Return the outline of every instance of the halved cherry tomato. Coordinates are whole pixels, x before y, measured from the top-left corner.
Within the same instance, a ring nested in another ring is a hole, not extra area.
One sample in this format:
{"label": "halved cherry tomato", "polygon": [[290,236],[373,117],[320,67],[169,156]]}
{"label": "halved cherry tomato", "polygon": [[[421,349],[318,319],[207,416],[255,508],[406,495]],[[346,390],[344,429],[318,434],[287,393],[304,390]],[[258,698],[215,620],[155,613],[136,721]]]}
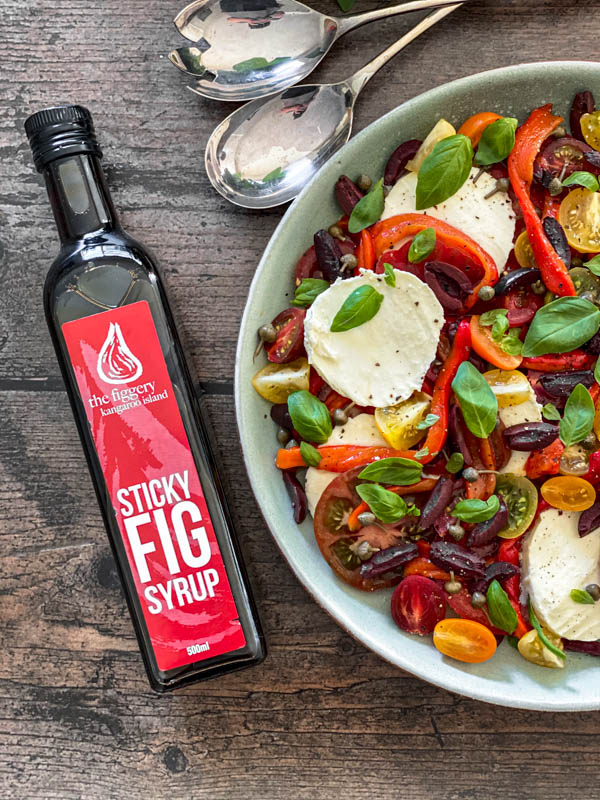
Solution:
{"label": "halved cherry tomato", "polygon": [[478,622],[471,620],[449,618],[440,621],[436,626],[433,633],[433,644],[442,654],[466,663],[481,663],[494,656],[497,646],[496,638],[489,628]]}
{"label": "halved cherry tomato", "polygon": [[527,477],[534,480],[544,476],[558,474],[560,467],[560,462],[562,454],[565,448],[560,439],[556,439],[556,441],[539,451],[535,451],[531,452],[527,460],[525,468]]}
{"label": "halved cherry tomato", "polygon": [[580,477],[572,476],[559,476],[548,479],[541,487],[541,493],[544,499],[552,506],[561,510],[574,511],[583,511],[591,507],[596,499],[596,490],[588,481]]}
{"label": "halved cherry tomato", "polygon": [[304,354],[304,321],[306,313],[305,309],[295,308],[288,308],[281,312],[272,322],[277,334],[277,338],[273,343],[265,344],[265,350],[269,361],[276,363],[287,363]]}
{"label": "halved cherry tomato", "polygon": [[375,422],[383,437],[390,446],[400,450],[410,448],[426,436],[426,430],[420,430],[416,427],[426,416],[430,409],[432,399],[422,392],[415,392],[410,398],[396,405],[383,408],[376,408],[374,416]]}
{"label": "halved cherry tomato", "polygon": [[465,121],[458,130],[457,133],[462,134],[470,138],[473,146],[476,147],[479,143],[484,130],[487,126],[501,118],[500,115],[490,112],[481,112],[472,116]]}
{"label": "halved cherry tomato", "polygon": [[534,172],[543,171],[548,172],[554,177],[562,176],[563,179],[576,171],[586,171],[598,174],[600,170],[585,159],[585,153],[592,152],[592,147],[572,137],[568,136],[555,139],[548,139],[546,143],[542,148],[534,163]]}
{"label": "halved cherry tomato", "polygon": [[285,364],[268,364],[256,373],[252,379],[252,384],[255,390],[265,399],[272,403],[285,403],[290,394],[296,391],[309,389],[309,366],[306,358],[300,358]]}
{"label": "halved cherry tomato", "polygon": [[504,473],[497,476],[496,491],[506,503],[508,511],[508,522],[504,529],[497,534],[504,539],[512,539],[520,537],[530,526],[534,518],[538,503],[538,493],[534,484],[525,477],[510,473]]}
{"label": "halved cherry tomato", "polygon": [[502,350],[499,343],[492,338],[492,327],[480,325],[480,316],[474,315],[471,319],[471,338],[472,346],[476,353],[495,366],[503,370],[514,370],[522,363],[522,356],[518,355],[511,355]]}
{"label": "halved cherry tomato", "polygon": [[514,405],[518,405],[530,398],[531,394],[531,386],[526,376],[521,372],[517,370],[503,370],[495,369],[484,373],[483,376],[490,386],[498,402],[498,406],[501,408]]}
{"label": "halved cherry tomato", "polygon": [[510,327],[519,327],[530,322],[544,302],[543,297],[521,290],[516,290],[508,293],[504,298],[504,306],[508,312],[507,316]]}
{"label": "halved cherry tomato", "polygon": [[559,221],[565,232],[569,245],[581,253],[600,253],[600,194],[584,188],[578,188],[571,191],[562,201],[559,213]]}
{"label": "halved cherry tomato", "polygon": [[[536,630],[532,629],[520,638],[518,644],[519,653],[527,660],[539,666],[561,669],[565,667],[565,659],[561,658],[546,647],[540,639]],[[560,637],[548,629],[542,626],[542,628],[546,636],[553,645],[559,649],[564,650],[564,646]]]}
{"label": "halved cherry tomato", "polygon": [[391,613],[395,623],[406,632],[423,636],[432,633],[437,623],[444,618],[446,609],[445,594],[439,585],[430,579],[422,576],[413,575],[403,579],[395,589],[391,601]]}
{"label": "halved cherry tomato", "polygon": [[492,626],[485,612],[480,608],[473,607],[471,600],[472,594],[463,587],[460,592],[453,595],[448,595],[447,602],[451,609],[461,618],[477,622],[489,628],[496,635],[502,636],[505,632]]}
{"label": "halved cherry tomato", "polygon": [[588,145],[597,151],[600,150],[600,111],[592,111],[594,112],[583,114],[580,119],[580,123],[583,137]]}

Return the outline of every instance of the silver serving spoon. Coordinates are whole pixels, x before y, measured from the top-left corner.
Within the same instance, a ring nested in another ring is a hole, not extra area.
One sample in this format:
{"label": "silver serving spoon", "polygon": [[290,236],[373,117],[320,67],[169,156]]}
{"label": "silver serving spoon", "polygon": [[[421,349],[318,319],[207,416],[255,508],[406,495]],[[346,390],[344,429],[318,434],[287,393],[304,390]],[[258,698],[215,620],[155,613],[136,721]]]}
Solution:
{"label": "silver serving spoon", "polygon": [[338,38],[353,29],[369,22],[413,11],[428,9],[452,4],[456,0],[417,0],[352,16],[338,18],[321,14],[295,0],[195,0],[178,14],[174,22],[180,33],[195,44],[174,50],[168,55],[172,63],[185,72],[198,78],[192,91],[210,98],[229,101],[246,101],[278,92],[303,80],[321,61]]}
{"label": "silver serving spoon", "polygon": [[234,204],[247,208],[262,209],[281,205],[293,199],[316,172],[350,137],[353,120],[353,110],[357,97],[371,77],[393,57],[429,28],[463,4],[459,3],[439,10],[427,16],[406,34],[347,79],[338,83],[295,86],[265,100],[254,100],[237,109],[215,128],[208,141],[205,157],[206,170],[211,183],[218,193]]}

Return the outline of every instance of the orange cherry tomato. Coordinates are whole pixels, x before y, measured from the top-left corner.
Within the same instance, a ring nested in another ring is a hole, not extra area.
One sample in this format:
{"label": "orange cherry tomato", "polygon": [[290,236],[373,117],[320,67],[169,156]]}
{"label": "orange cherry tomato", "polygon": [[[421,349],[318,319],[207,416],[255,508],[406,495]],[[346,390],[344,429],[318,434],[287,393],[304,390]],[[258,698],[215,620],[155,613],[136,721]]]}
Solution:
{"label": "orange cherry tomato", "polygon": [[587,480],[576,476],[557,476],[546,481],[541,488],[542,497],[552,506],[559,509],[569,511],[583,511],[591,507],[596,499],[596,490]]}
{"label": "orange cherry tomato", "polygon": [[466,663],[480,663],[487,660],[493,656],[497,647],[495,636],[489,628],[478,622],[459,618],[446,618],[436,624],[433,634],[433,644],[442,654]]}
{"label": "orange cherry tomato", "polygon": [[471,319],[470,325],[472,346],[477,354],[496,367],[503,370],[514,370],[518,368],[522,361],[522,356],[518,355],[511,355],[502,350],[499,343],[492,338],[492,326],[482,326],[479,321],[480,317],[475,314]]}
{"label": "orange cherry tomato", "polygon": [[473,146],[477,146],[486,127],[501,118],[500,115],[490,112],[481,112],[470,117],[462,124],[457,133],[462,134],[470,138]]}

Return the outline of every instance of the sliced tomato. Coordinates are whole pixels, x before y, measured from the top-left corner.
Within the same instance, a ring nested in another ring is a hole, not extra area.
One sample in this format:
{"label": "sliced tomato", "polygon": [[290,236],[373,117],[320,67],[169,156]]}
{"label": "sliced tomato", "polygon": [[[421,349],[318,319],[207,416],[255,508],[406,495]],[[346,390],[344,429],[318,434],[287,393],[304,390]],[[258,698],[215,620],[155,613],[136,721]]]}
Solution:
{"label": "sliced tomato", "polygon": [[288,308],[281,312],[272,322],[277,334],[276,340],[272,343],[264,345],[268,360],[275,363],[286,363],[295,359],[304,354],[304,321],[306,313],[305,309],[295,308]]}
{"label": "sliced tomato", "polygon": [[488,617],[483,609],[473,607],[471,603],[471,595],[464,586],[459,593],[447,596],[447,602],[451,609],[461,618],[478,622],[490,629],[496,635],[503,636],[505,632],[494,627],[490,622]]}
{"label": "sliced tomato", "polygon": [[544,297],[532,293],[521,290],[516,290],[508,293],[504,298],[504,306],[508,311],[508,319],[510,327],[518,327],[530,323],[537,311],[544,303]]}
{"label": "sliced tomato", "polygon": [[523,357],[519,355],[511,355],[505,352],[496,341],[492,338],[492,326],[481,326],[478,315],[474,315],[471,319],[470,325],[472,346],[476,353],[490,363],[502,370],[512,370],[517,369],[520,365]]}
{"label": "sliced tomato", "polygon": [[585,171],[600,175],[600,169],[586,159],[586,154],[595,152],[590,146],[575,138],[567,136],[556,139],[552,138],[548,139],[542,148],[534,163],[534,175],[544,171],[562,179],[577,171]]}

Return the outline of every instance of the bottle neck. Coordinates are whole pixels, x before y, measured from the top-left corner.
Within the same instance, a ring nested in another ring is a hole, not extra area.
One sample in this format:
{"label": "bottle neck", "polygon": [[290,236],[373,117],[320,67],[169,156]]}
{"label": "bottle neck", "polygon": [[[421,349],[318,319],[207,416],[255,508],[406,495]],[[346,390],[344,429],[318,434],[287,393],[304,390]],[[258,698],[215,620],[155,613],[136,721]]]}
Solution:
{"label": "bottle neck", "polygon": [[51,162],[44,171],[47,191],[62,244],[81,239],[91,235],[118,228],[118,219],[97,156],[90,154],[77,154],[64,157]]}

